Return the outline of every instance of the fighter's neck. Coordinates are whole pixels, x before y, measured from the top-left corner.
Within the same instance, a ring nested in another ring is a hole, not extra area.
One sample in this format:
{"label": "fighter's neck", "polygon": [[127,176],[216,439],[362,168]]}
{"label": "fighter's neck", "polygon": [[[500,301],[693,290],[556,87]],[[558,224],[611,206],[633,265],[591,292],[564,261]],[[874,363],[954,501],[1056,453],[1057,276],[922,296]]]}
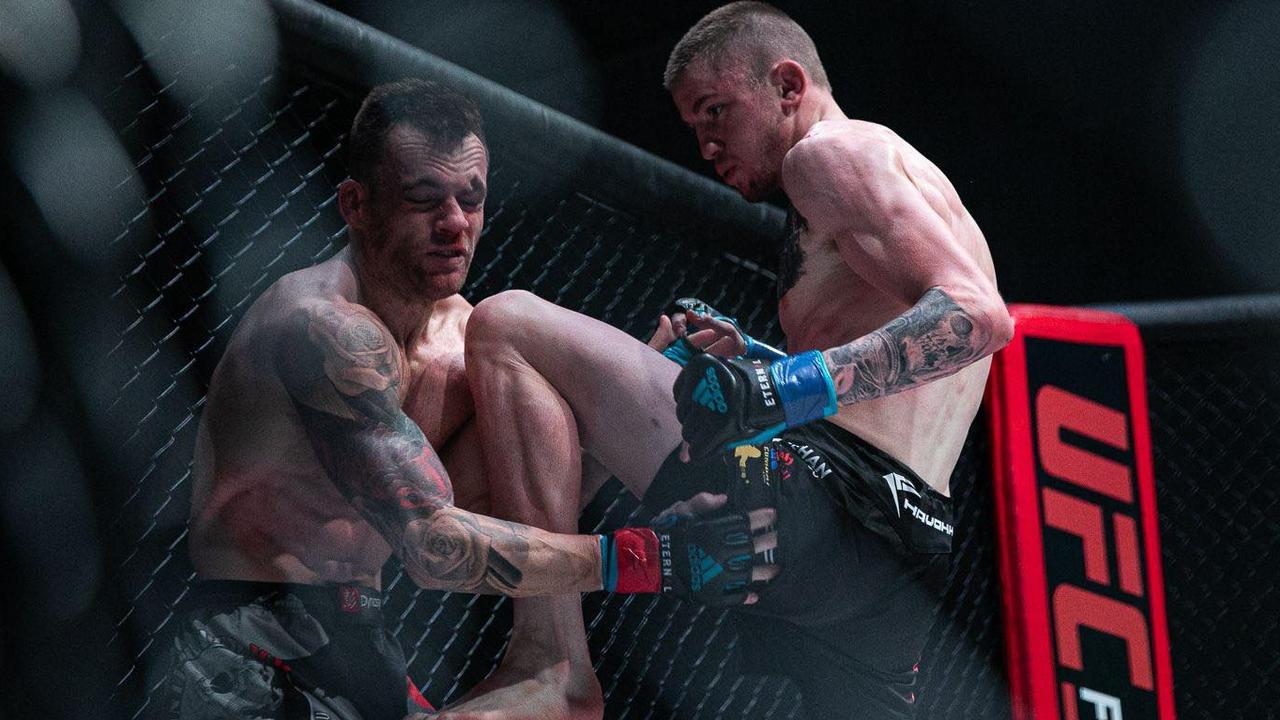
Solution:
{"label": "fighter's neck", "polygon": [[829,121],[848,120],[847,116],[831,96],[825,95],[811,106],[801,111],[804,113],[802,121],[796,124],[796,133],[792,141],[792,145],[805,137],[820,122]]}
{"label": "fighter's neck", "polygon": [[356,279],[357,302],[373,311],[386,326],[401,349],[407,351],[425,339],[431,320],[441,306],[442,301],[407,296],[394,290],[389,283],[383,282],[368,273],[348,246],[344,251],[346,255],[345,259]]}

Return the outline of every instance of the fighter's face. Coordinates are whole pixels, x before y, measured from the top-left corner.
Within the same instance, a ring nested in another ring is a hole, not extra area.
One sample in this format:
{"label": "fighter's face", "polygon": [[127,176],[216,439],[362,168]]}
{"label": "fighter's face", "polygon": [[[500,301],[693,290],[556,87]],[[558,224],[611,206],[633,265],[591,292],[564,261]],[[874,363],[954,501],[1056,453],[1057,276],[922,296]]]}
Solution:
{"label": "fighter's face", "polygon": [[766,83],[753,81],[742,71],[716,71],[704,62],[689,67],[671,93],[683,121],[694,130],[702,156],[713,163],[719,176],[748,200],[760,201],[778,189],[782,163],[786,153],[784,115],[777,93]]}
{"label": "fighter's face", "polygon": [[457,147],[445,150],[411,127],[400,125],[393,127],[385,139],[384,155],[369,195],[369,212],[362,230],[360,254],[374,276],[409,299],[437,300],[459,292],[466,278],[483,222],[487,182],[488,156],[484,145],[473,135],[468,135]]}

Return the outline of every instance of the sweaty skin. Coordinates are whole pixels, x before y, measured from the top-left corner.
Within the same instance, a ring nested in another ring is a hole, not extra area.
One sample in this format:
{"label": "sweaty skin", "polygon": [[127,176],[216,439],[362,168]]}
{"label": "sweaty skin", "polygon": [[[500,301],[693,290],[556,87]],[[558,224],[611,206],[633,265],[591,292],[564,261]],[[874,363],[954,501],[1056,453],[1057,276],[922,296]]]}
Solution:
{"label": "sweaty skin", "polygon": [[779,317],[790,353],[825,349],[841,408],[829,421],[848,429],[909,466],[937,490],[944,493],[983,393],[993,346],[1003,345],[1005,329],[978,315],[999,315],[1001,308],[988,308],[995,293],[995,272],[984,236],[941,171],[888,128],[855,120],[819,121],[787,155],[782,168],[782,183],[795,208],[785,254],[796,258],[790,287],[780,288]]}
{"label": "sweaty skin", "polygon": [[197,437],[190,546],[196,571],[204,578],[304,583],[356,583],[381,588],[380,569],[393,551],[403,559],[408,575],[421,587],[516,595],[599,589],[599,548],[595,537],[557,534],[487,517],[481,453],[462,347],[471,306],[459,295],[482,224],[487,153],[473,135],[452,151],[442,152],[416,131],[399,125],[389,135],[376,193],[350,179],[339,188],[340,203],[353,243],[326,262],[285,276],[268,290],[245,315],[214,375]]}
{"label": "sweaty skin", "polygon": [[[683,120],[695,130],[703,156],[714,164],[721,177],[749,200],[760,200],[781,189],[792,205],[780,264],[778,313],[789,353],[821,350],[837,387],[839,412],[827,420],[844,427],[906,464],[943,494],[981,399],[992,353],[1007,342],[1013,328],[996,287],[994,270],[984,237],[944,174],[901,138],[883,126],[847,118],[826,89],[811,84],[806,71],[792,60],[776,62],[763,85],[747,78],[745,69],[698,63],[686,71],[672,91]],[[730,327],[707,333],[715,324],[702,319],[697,344],[711,347]]]}

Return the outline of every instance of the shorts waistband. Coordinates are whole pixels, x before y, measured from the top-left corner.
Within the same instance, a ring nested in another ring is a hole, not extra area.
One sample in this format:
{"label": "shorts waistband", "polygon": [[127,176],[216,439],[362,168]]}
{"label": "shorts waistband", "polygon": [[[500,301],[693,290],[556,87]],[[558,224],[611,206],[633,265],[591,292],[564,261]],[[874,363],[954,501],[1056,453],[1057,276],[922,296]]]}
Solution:
{"label": "shorts waistband", "polygon": [[215,579],[195,581],[182,603],[191,607],[204,607],[222,605],[244,605],[254,603],[273,604],[292,597],[301,602],[308,612],[334,619],[346,619],[369,623],[381,623],[384,598],[381,591],[366,586],[351,584],[334,584],[314,585],[306,584]]}
{"label": "shorts waistband", "polygon": [[907,550],[914,553],[946,553],[951,551],[954,532],[953,507],[951,499],[936,491],[906,465],[874,445],[843,428],[828,422],[814,422],[788,431],[781,436],[808,467],[811,474],[849,514],[883,537],[899,539]]}
{"label": "shorts waistband", "polygon": [[909,466],[860,436],[828,420],[824,420],[796,428],[800,435],[825,437],[834,444],[823,447],[828,454],[839,455],[841,450],[860,455],[877,468],[889,470],[903,476],[911,482],[915,488],[933,501],[949,507],[952,505],[952,499],[934,489]]}

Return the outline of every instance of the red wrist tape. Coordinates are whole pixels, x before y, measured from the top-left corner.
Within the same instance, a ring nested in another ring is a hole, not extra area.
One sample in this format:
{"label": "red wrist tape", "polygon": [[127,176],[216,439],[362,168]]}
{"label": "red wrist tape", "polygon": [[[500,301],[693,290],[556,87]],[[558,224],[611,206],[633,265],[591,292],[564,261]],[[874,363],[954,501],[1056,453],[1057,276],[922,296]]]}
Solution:
{"label": "red wrist tape", "polygon": [[659,556],[659,543],[656,534],[650,528],[622,528],[613,533],[614,547],[618,572],[615,593],[656,593],[661,591],[661,560]]}

